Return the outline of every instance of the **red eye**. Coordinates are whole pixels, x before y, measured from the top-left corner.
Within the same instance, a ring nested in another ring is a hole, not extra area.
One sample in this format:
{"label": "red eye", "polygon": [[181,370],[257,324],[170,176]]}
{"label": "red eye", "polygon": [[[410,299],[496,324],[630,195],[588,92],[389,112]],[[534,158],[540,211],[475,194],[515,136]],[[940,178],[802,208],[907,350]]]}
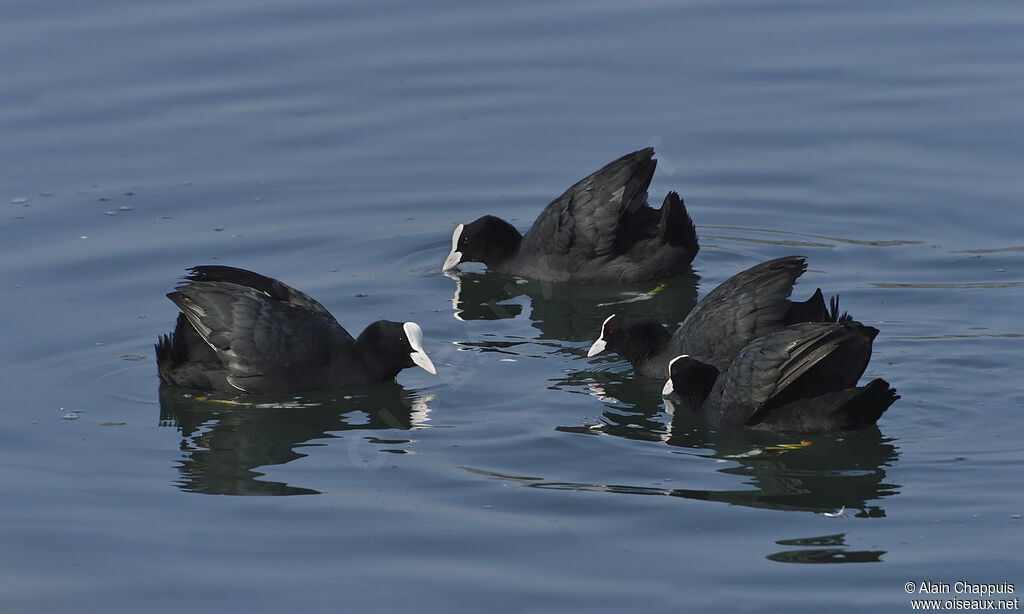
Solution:
{"label": "red eye", "polygon": [[463,244],[468,244],[470,241],[471,240],[467,237],[464,237],[462,241]]}
{"label": "red eye", "polygon": [[615,332],[615,330],[613,329],[609,329],[608,328],[607,333],[609,336],[614,334]]}
{"label": "red eye", "polygon": [[398,343],[405,346],[406,342],[405,338],[401,337],[398,338]]}

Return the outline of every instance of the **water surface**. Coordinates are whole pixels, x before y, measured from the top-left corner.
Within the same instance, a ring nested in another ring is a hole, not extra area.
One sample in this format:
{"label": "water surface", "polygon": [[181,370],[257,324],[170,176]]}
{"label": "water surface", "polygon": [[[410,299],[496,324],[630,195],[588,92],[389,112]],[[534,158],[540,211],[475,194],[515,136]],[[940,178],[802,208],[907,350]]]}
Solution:
{"label": "water surface", "polygon": [[[14,3],[0,26],[0,55],[8,86],[0,96],[0,235],[3,320],[0,505],[0,610],[25,612],[366,610],[373,611],[682,611],[720,608],[736,611],[909,610],[908,581],[1012,583],[1022,587],[1022,305],[1024,252],[1020,169],[1024,160],[1024,11],[1017,3],[589,3],[257,3],[226,0],[161,4],[101,2]],[[881,329],[867,376],[891,380],[902,396],[873,430],[807,438],[709,429],[697,416],[668,413],[655,382],[639,379],[615,356],[585,357],[604,316],[622,309],[677,323],[700,296],[734,273],[762,260],[797,253],[811,263],[795,292],[802,299],[819,286],[861,320]],[[296,397],[204,397],[158,386],[151,344],[174,325],[175,307],[164,297],[187,267],[205,262],[243,266],[278,278],[318,298],[352,332],[381,317],[420,322],[439,375],[407,369],[392,384]],[[525,228],[544,205],[581,177],[628,151],[651,144],[659,153],[651,200],[678,189],[697,224],[702,247],[690,274],[659,283],[584,288],[522,281],[473,268],[453,279],[439,273],[455,225],[491,212]]]}

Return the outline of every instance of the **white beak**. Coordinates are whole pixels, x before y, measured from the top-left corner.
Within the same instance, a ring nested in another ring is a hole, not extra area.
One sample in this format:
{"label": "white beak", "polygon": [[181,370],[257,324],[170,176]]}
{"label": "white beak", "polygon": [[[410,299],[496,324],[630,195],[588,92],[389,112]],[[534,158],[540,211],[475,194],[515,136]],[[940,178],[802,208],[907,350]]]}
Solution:
{"label": "white beak", "polygon": [[662,396],[667,396],[671,395],[674,391],[673,383],[672,383],[671,376],[666,382],[662,390]]}
{"label": "white beak", "polygon": [[677,360],[690,356],[685,354],[676,357],[670,360],[668,365],[669,369],[670,375],[663,388],[662,392],[662,396],[669,396],[674,392],[674,388],[671,377],[672,367]]}
{"label": "white beak", "polygon": [[615,314],[612,314],[603,321],[600,334],[599,339],[594,342],[588,352],[587,356],[592,357],[600,353],[605,350],[607,344],[603,337],[605,331],[605,327],[608,321],[613,318]]}
{"label": "white beak", "polygon": [[459,224],[455,229],[452,238],[452,247],[451,251],[445,260],[442,267],[442,271],[449,271],[455,268],[461,261],[462,253],[458,249],[458,244],[460,236],[464,228],[464,224]]}
{"label": "white beak", "polygon": [[422,368],[431,374],[436,375],[436,369],[432,362],[425,352],[422,345],[422,331],[418,324],[414,322],[404,322],[403,327],[409,344],[413,351],[409,354],[414,363]]}
{"label": "white beak", "polygon": [[452,251],[447,257],[443,264],[442,271],[446,271],[445,272],[453,270],[461,261],[462,253],[458,251]]}
{"label": "white beak", "polygon": [[436,369],[429,357],[423,351],[416,351],[409,354],[415,364],[422,368],[432,375],[436,375]]}

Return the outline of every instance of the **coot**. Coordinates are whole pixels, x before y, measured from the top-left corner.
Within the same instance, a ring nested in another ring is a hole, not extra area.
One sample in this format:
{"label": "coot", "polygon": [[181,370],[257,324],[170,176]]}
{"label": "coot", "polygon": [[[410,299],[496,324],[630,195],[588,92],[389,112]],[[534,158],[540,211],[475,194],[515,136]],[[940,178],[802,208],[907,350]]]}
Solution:
{"label": "coot", "polygon": [[689,356],[680,356],[670,362],[670,376],[663,390],[665,397],[676,392],[707,418],[712,426],[747,426],[761,429],[807,432],[823,432],[859,429],[873,424],[900,395],[884,380],[876,378],[863,387],[855,387],[870,360],[873,341],[879,330],[851,320],[836,323],[802,323],[789,326],[752,341],[722,370]]}
{"label": "coot", "polygon": [[488,215],[466,225],[459,224],[453,234],[451,251],[441,268],[448,272],[462,262],[482,262],[491,270],[539,280],[587,282],[591,283],[643,281],[673,276],[686,271],[699,248],[694,225],[677,193],[669,191],[659,211],[647,205],[647,191],[656,166],[653,148],[646,148],[623,156],[575,184],[544,209],[524,236],[507,221]]}
{"label": "coot", "polygon": [[789,300],[795,281],[807,268],[803,257],[790,256],[763,262],[733,276],[706,295],[690,312],[676,331],[671,336],[662,324],[649,317],[612,314],[604,321],[600,335],[587,353],[591,357],[607,349],[618,353],[630,362],[636,373],[646,376],[668,378],[668,361],[681,354],[690,354],[722,370],[740,349],[754,339],[789,324],[804,321],[837,321],[850,316],[838,313],[838,301],[834,296],[827,307],[820,288],[805,302],[793,302]]}
{"label": "coot", "polygon": [[277,280],[247,270],[224,266],[200,266],[192,268],[175,290],[167,295],[181,310],[174,332],[161,336],[155,346],[160,380],[176,386],[206,391],[228,391],[254,393],[289,393],[380,382],[393,379],[401,369],[418,365],[433,375],[437,371],[422,347],[422,331],[415,322],[400,323],[383,320],[372,323],[355,340],[322,305],[309,296]]}

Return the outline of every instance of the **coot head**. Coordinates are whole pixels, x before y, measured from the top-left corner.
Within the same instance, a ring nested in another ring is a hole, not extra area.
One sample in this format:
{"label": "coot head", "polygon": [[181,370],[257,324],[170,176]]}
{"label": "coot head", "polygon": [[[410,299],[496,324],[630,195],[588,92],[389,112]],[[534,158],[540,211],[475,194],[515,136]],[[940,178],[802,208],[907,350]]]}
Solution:
{"label": "coot head", "polygon": [[514,226],[498,217],[486,215],[469,224],[457,226],[452,236],[452,249],[442,267],[442,271],[450,271],[462,262],[481,262],[492,268],[515,256],[523,237]]}
{"label": "coot head", "polygon": [[360,335],[356,342],[361,351],[364,361],[378,366],[386,371],[393,371],[392,377],[404,368],[418,366],[432,374],[436,374],[436,368],[425,352],[422,344],[423,336],[421,328],[414,322],[406,322],[402,323],[384,320],[379,320],[368,325]]}
{"label": "coot head", "polygon": [[708,396],[718,377],[719,373],[715,367],[707,364],[688,355],[683,355],[673,358],[669,363],[669,376],[662,390],[662,396],[668,396],[675,393],[682,397],[692,398],[699,404]]}
{"label": "coot head", "polygon": [[634,364],[660,351],[669,340],[670,335],[662,324],[650,317],[612,314],[606,318],[602,325],[601,334],[588,351],[588,358],[607,350],[617,353]]}

